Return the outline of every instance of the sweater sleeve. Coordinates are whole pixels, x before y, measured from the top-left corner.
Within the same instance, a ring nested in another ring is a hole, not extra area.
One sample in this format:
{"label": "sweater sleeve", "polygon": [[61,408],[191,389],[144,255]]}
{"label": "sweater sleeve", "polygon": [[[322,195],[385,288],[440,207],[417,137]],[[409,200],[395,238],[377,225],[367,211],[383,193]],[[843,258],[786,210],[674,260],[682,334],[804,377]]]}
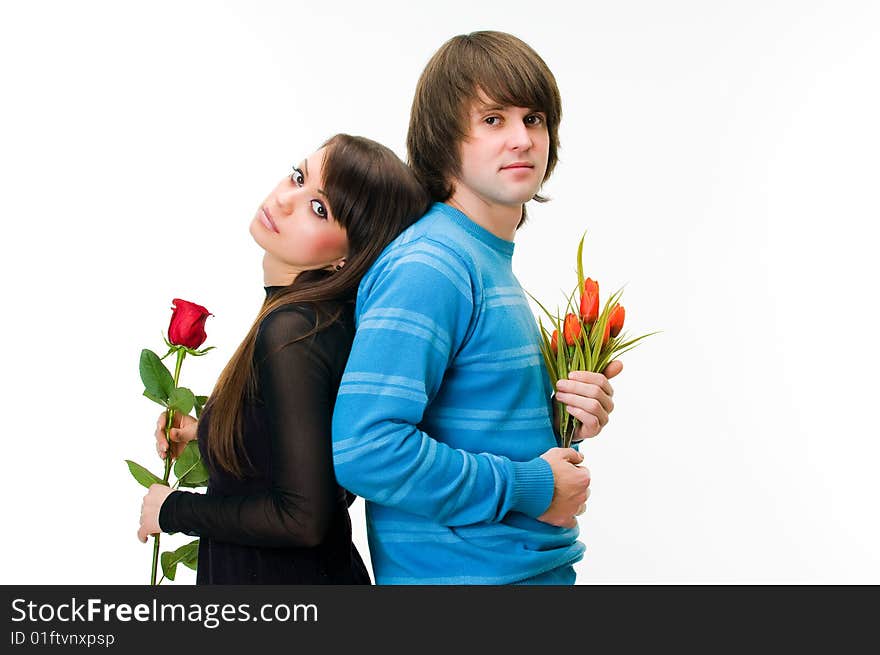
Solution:
{"label": "sweater sleeve", "polygon": [[333,418],[333,456],[337,478],[342,486],[372,502],[395,507],[449,526],[498,521],[513,510],[535,517],[547,510],[553,495],[553,477],[549,463],[539,457],[527,462],[516,462],[496,454],[467,452],[437,441],[419,428],[425,409],[439,390],[446,372],[466,338],[476,310],[474,286],[467,264],[445,244],[431,243],[429,248],[413,247],[393,258],[381,259],[368,274],[360,286],[357,311],[358,323],[353,346],[341,384]]}
{"label": "sweater sleeve", "polygon": [[258,333],[255,358],[261,395],[265,403],[269,434],[271,458],[270,485],[265,493],[243,496],[218,496],[176,491],[168,496],[160,512],[160,525],[163,531],[178,531],[244,545],[313,547],[321,543],[327,531],[336,500],[337,487],[332,465],[330,426],[335,383],[326,348],[343,346],[332,335],[333,327],[305,339],[289,343],[314,328],[314,317],[300,310],[275,311],[264,320]]}

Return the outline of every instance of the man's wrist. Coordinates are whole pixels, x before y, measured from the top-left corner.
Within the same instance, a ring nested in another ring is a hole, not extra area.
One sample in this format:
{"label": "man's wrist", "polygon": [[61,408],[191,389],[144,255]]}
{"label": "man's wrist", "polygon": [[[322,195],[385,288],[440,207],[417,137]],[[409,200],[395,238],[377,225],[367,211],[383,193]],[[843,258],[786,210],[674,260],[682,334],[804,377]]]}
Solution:
{"label": "man's wrist", "polygon": [[536,518],[544,513],[552,502],[554,487],[553,471],[549,463],[542,456],[527,462],[512,462],[514,473],[514,499],[511,507],[511,511],[517,511],[531,517]]}

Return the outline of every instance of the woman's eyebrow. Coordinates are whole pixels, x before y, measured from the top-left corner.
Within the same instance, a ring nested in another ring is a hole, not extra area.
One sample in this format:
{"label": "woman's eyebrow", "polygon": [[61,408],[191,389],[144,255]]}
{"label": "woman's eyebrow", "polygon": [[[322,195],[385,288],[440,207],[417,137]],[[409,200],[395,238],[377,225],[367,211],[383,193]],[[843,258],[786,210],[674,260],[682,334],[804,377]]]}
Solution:
{"label": "woman's eyebrow", "polygon": [[[303,165],[302,165],[305,173],[305,177],[308,177],[309,173],[308,172],[307,158],[303,160]],[[326,198],[327,196],[326,192],[322,189],[319,188],[317,191]]]}

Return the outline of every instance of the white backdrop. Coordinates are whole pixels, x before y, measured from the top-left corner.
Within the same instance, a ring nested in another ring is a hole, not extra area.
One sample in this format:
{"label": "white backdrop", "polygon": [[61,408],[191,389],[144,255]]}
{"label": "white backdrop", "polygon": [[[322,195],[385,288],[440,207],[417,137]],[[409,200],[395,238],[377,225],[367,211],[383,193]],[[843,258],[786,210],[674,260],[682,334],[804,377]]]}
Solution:
{"label": "white backdrop", "polygon": [[[135,539],[142,489],[129,477],[124,458],[161,470],[151,438],[158,407],[142,397],[137,365],[141,348],[161,349],[172,297],[207,305],[210,355],[186,361],[181,382],[206,395],[263,299],[260,253],[246,231],[254,209],[290,165],[338,131],[367,135],[403,154],[409,106],[418,75],[433,51],[452,35],[479,29],[508,30],[531,44],[555,72],[563,97],[561,164],[545,190],[554,201],[530,208],[531,222],[518,234],[514,267],[525,288],[553,304],[572,283],[575,242],[587,228],[586,266],[605,293],[624,284],[629,330],[664,330],[624,357],[625,371],[614,381],[616,409],[604,433],[582,448],[593,475],[593,493],[580,525],[587,556],[577,565],[578,583],[880,583],[876,469],[880,456],[876,415],[878,384],[876,231],[880,153],[880,5],[871,1],[605,2],[566,2],[241,2],[5,2],[0,10],[0,161],[6,454],[2,479],[4,554],[0,583],[147,583],[152,548]],[[353,508],[356,543],[367,557],[362,499]],[[192,584],[195,574],[185,569],[177,580]],[[173,547],[187,539],[179,535],[162,540]]]}

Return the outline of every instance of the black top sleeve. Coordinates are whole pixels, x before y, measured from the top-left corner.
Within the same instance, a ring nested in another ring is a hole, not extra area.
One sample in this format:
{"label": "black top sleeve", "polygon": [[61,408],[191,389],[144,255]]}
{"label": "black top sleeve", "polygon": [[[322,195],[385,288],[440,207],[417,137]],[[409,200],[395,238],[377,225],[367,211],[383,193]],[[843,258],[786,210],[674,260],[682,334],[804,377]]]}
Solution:
{"label": "black top sleeve", "polygon": [[331,424],[332,410],[339,382],[334,364],[344,329],[336,324],[302,340],[315,327],[315,313],[298,305],[275,311],[264,320],[258,332],[254,359],[259,381],[259,393],[264,404],[270,447],[270,480],[265,493],[241,496],[207,495],[177,491],[168,496],[159,515],[163,531],[177,531],[245,545],[314,547],[321,543],[327,531],[337,499],[338,489],[332,465]]}

